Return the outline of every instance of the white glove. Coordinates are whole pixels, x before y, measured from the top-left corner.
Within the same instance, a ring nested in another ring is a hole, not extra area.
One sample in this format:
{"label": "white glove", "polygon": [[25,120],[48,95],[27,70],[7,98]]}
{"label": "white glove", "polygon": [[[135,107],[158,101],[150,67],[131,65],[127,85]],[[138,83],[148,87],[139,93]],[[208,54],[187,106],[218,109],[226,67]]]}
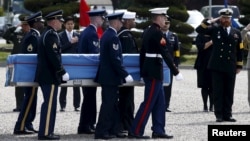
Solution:
{"label": "white glove", "polygon": [[176,82],[177,81],[180,81],[184,79],[181,73],[179,72],[175,77]]}
{"label": "white glove", "polygon": [[126,82],[133,82],[133,79],[131,75],[130,74],[125,78]]}
{"label": "white glove", "polygon": [[69,79],[69,74],[66,72],[62,77],[63,82],[64,81],[68,81]]}

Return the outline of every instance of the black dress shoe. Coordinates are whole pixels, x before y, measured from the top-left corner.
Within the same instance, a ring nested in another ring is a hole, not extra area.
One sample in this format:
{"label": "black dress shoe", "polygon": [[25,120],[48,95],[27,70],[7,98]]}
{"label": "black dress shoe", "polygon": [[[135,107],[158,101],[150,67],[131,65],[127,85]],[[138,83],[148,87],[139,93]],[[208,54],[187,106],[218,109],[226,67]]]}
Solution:
{"label": "black dress shoe", "polygon": [[95,125],[90,125],[90,129],[94,130],[94,132],[96,128]]}
{"label": "black dress shoe", "polygon": [[113,135],[104,135],[102,136],[95,136],[95,139],[102,139],[107,140],[117,137]]}
{"label": "black dress shoe", "polygon": [[166,108],[166,112],[171,112],[171,110],[167,109]]}
{"label": "black dress shoe", "polygon": [[76,113],[77,112],[80,111],[79,108],[75,108]]}
{"label": "black dress shoe", "polygon": [[95,132],[95,130],[93,130],[90,128],[85,128],[87,129],[79,130],[78,129],[78,134],[94,134]]}
{"label": "black dress shoe", "polygon": [[51,134],[50,135],[44,136],[38,136],[38,140],[59,140],[60,138],[60,136],[59,135]]}
{"label": "black dress shoe", "polygon": [[161,138],[170,139],[174,137],[171,135],[167,135],[166,133],[162,134],[158,134],[153,132],[152,134],[152,138],[155,138],[153,139],[157,138]]}
{"label": "black dress shoe", "polygon": [[128,138],[133,139],[131,138],[142,139],[150,139],[150,137],[148,136],[136,135],[132,133],[128,133]]}
{"label": "black dress shoe", "polygon": [[223,122],[223,119],[221,118],[216,118],[216,122]]}
{"label": "black dress shoe", "polygon": [[12,110],[14,111],[12,112],[20,112],[22,110],[18,108],[16,108]]}
{"label": "black dress shoe", "polygon": [[61,112],[65,112],[65,108],[61,108],[60,111]]}
{"label": "black dress shoe", "polygon": [[117,138],[126,138],[128,136],[124,133],[120,132],[115,135]]}
{"label": "black dress shoe", "polygon": [[17,135],[24,135],[33,134],[35,132],[27,130],[26,129],[22,131],[20,130],[14,130],[14,134]]}
{"label": "black dress shoe", "polygon": [[28,131],[31,131],[35,133],[38,133],[38,130],[36,130],[33,128],[27,128]]}
{"label": "black dress shoe", "polygon": [[236,119],[235,119],[231,117],[227,118],[224,118],[224,121],[232,122],[236,122]]}

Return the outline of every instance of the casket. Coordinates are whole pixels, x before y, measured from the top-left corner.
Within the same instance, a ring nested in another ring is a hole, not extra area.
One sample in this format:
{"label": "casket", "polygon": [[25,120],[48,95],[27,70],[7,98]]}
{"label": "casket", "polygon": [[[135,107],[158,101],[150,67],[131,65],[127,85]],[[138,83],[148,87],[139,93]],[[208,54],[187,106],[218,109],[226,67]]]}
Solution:
{"label": "casket", "polygon": [[[71,80],[61,85],[62,86],[99,86],[98,83],[93,82],[94,77],[95,78],[99,62],[99,54],[62,54],[62,63],[64,67],[69,74]],[[5,86],[38,86],[38,84],[34,82],[35,74],[36,70],[37,58],[36,54],[16,54],[14,55],[9,55],[7,59],[7,63],[6,76]],[[122,84],[125,86],[142,86],[145,84],[141,80],[140,76],[139,61],[139,54],[123,54],[123,65],[130,75],[131,74],[134,80],[134,82]],[[170,81],[170,71],[166,64],[164,66],[164,85],[169,85]]]}

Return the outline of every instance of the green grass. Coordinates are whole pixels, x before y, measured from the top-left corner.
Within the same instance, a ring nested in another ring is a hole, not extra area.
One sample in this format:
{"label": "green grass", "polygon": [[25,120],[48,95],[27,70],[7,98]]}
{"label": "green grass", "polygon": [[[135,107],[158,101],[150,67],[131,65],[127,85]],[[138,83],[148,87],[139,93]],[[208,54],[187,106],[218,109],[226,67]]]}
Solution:
{"label": "green grass", "polygon": [[192,65],[193,67],[196,58],[196,54],[191,54],[193,55],[185,55],[181,56],[180,61],[180,65]]}
{"label": "green grass", "polygon": [[0,52],[0,60],[1,62],[6,61],[7,56],[11,53],[9,52]]}

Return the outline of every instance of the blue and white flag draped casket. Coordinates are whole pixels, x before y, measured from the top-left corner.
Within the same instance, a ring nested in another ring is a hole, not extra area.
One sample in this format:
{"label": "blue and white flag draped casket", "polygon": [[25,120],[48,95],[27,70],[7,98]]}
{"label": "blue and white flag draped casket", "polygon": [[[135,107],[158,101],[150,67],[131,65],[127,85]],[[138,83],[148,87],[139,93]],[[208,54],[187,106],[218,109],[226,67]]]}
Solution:
{"label": "blue and white flag draped casket", "polygon": [[[60,86],[98,86],[98,83],[93,82],[94,77],[95,78],[99,62],[99,54],[62,54],[62,63],[67,72],[68,72],[71,80],[66,83]],[[9,55],[7,59],[7,63],[6,78],[5,86],[38,86],[38,84],[34,82],[37,61],[36,54],[16,54],[14,55]],[[123,54],[123,63],[127,72],[133,76],[134,82],[129,83],[125,83],[124,85],[131,86],[142,86],[145,84],[141,81],[140,77],[139,58],[139,54]],[[164,64],[164,85],[169,85],[170,79],[170,71],[168,67]]]}

